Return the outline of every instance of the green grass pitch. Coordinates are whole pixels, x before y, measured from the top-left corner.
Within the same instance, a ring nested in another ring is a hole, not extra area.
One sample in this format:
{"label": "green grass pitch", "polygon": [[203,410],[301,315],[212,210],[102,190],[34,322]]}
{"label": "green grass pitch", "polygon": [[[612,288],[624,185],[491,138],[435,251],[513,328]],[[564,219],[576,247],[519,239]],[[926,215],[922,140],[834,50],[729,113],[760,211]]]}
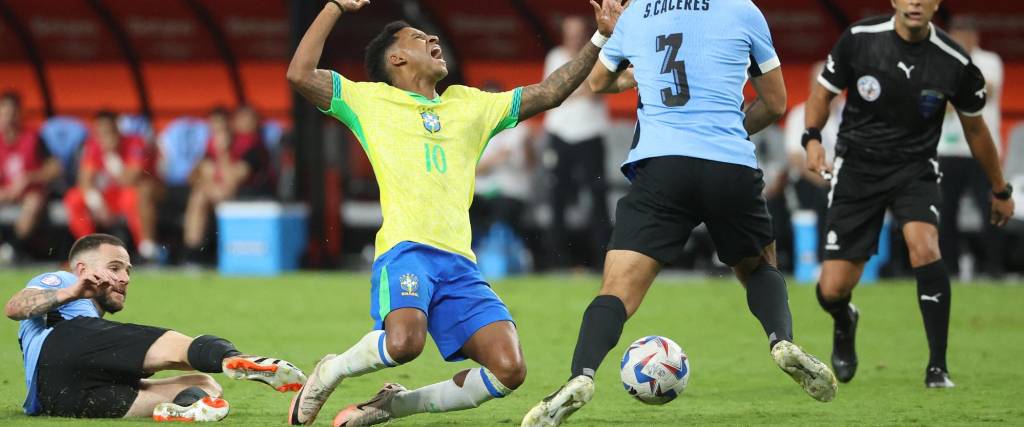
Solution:
{"label": "green grass pitch", "polygon": [[[627,323],[622,340],[599,371],[597,393],[593,401],[570,420],[569,426],[738,425],[758,424],[847,425],[1024,424],[1024,405],[1019,404],[1024,376],[1024,309],[1024,287],[980,284],[955,287],[949,361],[955,390],[927,390],[922,386],[927,350],[912,281],[903,281],[860,287],[855,300],[863,313],[858,340],[861,367],[853,383],[841,386],[835,402],[824,404],[812,400],[771,362],[761,328],[748,311],[742,289],[729,278],[705,280],[659,279],[636,316]],[[190,335],[210,333],[231,339],[242,351],[284,358],[309,371],[322,354],[344,351],[369,329],[367,274],[305,273],[270,279],[221,278],[215,275],[189,276],[176,273],[139,272],[130,286],[127,309],[110,319],[169,327]],[[494,284],[517,320],[529,372],[526,382],[515,394],[473,410],[444,414],[421,414],[395,422],[405,426],[450,425],[476,426],[517,425],[528,408],[565,381],[581,315],[600,283],[597,277],[521,277]],[[684,396],[662,407],[646,406],[630,398],[621,388],[617,370],[619,357],[632,339],[651,334],[665,335],[677,341],[690,356],[692,374]],[[472,363],[444,364],[431,343],[419,359],[407,365],[347,381],[333,394],[316,424],[329,425],[335,413],[347,404],[367,399],[385,382],[394,381],[411,388],[443,380]],[[17,322],[0,321],[0,363],[0,425],[151,425],[152,421],[70,420],[25,417],[20,408],[25,393],[21,357],[16,341]],[[283,426],[291,394],[276,393],[261,384],[235,381],[220,376],[231,411],[225,425]],[[817,306],[811,286],[789,285],[797,342],[826,361],[831,349],[830,320]],[[37,271],[0,271],[4,298],[16,292]]]}

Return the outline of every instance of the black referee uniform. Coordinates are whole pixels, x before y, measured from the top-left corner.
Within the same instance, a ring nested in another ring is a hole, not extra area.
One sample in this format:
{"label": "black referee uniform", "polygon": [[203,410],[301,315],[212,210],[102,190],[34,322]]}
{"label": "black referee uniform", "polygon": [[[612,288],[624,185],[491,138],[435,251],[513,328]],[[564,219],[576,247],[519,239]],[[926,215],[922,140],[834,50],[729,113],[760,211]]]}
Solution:
{"label": "black referee uniform", "polygon": [[[964,50],[939,29],[929,24],[927,39],[912,43],[905,40],[895,31],[895,17],[877,17],[858,22],[845,31],[833,49],[818,80],[824,88],[836,94],[849,89],[837,142],[824,245],[824,259],[863,262],[875,253],[886,209],[892,210],[901,230],[906,223],[918,221],[938,226],[941,201],[939,166],[935,156],[948,101],[964,116],[980,116],[986,100],[984,77]],[[946,366],[946,353],[951,296],[948,272],[941,259],[926,265],[914,266],[919,303],[928,339],[930,355],[925,381],[927,387],[952,387]],[[837,301],[827,301],[818,288],[818,298],[822,308],[833,316],[835,323],[832,363],[841,382],[852,380],[857,365],[854,339],[859,313],[847,297]]]}
{"label": "black referee uniform", "polygon": [[908,222],[917,221],[938,225],[941,196],[938,184],[941,177],[935,157],[947,101],[963,115],[980,116],[986,100],[985,82],[980,70],[971,62],[967,53],[941,30],[932,26],[928,39],[917,43],[906,42],[895,32],[893,17],[875,17],[858,22],[845,31],[831,52],[818,82],[831,92],[838,94],[845,88],[849,90],[838,137],[826,229],[825,259],[864,260],[875,253],[886,207],[892,210],[901,227]]}

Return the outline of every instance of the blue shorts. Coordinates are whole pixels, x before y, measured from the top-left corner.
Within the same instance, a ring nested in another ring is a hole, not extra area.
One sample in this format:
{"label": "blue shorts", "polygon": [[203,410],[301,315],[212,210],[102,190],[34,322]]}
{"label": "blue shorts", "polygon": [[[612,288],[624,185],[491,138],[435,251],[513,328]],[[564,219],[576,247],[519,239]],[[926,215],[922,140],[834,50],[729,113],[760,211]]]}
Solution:
{"label": "blue shorts", "polygon": [[398,244],[383,254],[373,263],[370,313],[375,322],[374,329],[384,330],[384,320],[391,311],[403,308],[415,308],[425,312],[428,323],[428,330],[445,361],[457,361],[467,359],[461,350],[466,341],[478,330],[487,325],[499,321],[513,321],[505,305],[484,280],[477,265],[463,256],[422,244],[406,241]]}

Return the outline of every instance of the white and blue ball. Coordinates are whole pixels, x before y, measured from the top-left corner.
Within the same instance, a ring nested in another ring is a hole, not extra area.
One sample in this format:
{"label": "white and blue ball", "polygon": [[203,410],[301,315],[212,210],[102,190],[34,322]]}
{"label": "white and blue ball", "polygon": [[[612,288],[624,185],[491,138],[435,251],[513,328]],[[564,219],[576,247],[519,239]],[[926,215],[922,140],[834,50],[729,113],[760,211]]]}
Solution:
{"label": "white and blue ball", "polygon": [[647,404],[663,404],[671,401],[682,394],[687,384],[690,370],[687,356],[678,344],[667,338],[660,336],[647,336],[633,342],[623,356],[620,367],[620,375],[625,389],[630,395]]}

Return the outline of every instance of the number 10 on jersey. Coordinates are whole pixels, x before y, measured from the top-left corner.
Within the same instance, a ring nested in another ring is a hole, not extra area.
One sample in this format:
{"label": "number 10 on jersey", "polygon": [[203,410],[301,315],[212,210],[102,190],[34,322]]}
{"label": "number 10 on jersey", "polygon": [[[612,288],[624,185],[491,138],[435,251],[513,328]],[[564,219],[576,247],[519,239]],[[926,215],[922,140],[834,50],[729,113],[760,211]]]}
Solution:
{"label": "number 10 on jersey", "polygon": [[447,165],[445,153],[443,147],[437,144],[424,143],[426,170],[429,173],[436,170],[439,173],[444,174],[447,169]]}

